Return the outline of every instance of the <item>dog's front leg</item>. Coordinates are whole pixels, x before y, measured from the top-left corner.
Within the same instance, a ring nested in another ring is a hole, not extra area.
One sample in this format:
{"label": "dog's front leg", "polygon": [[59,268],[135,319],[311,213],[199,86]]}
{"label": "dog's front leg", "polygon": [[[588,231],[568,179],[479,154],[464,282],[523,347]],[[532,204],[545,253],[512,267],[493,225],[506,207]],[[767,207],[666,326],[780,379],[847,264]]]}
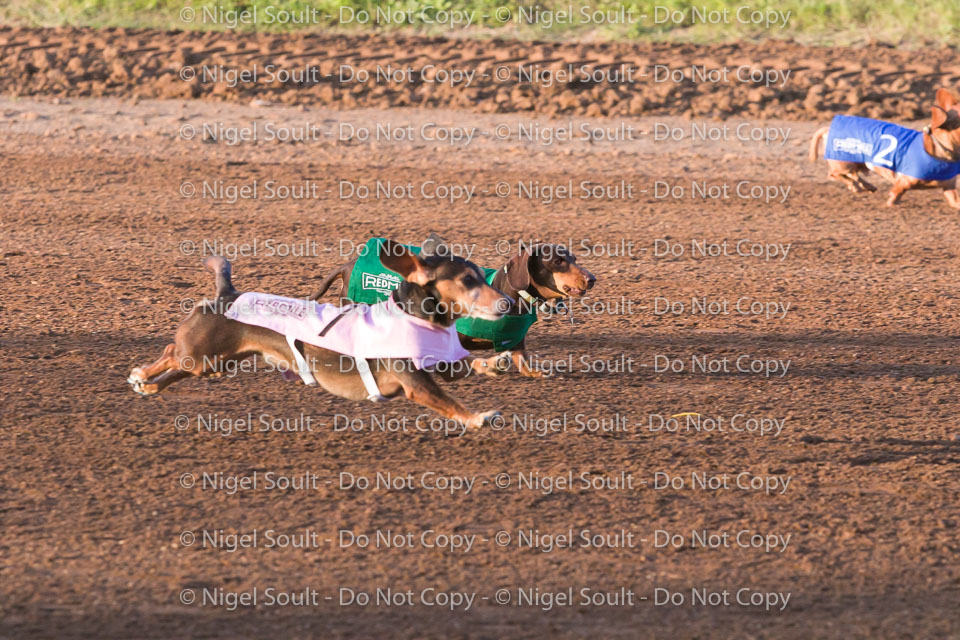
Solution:
{"label": "dog's front leg", "polygon": [[416,370],[412,371],[404,371],[398,374],[398,378],[407,398],[423,406],[430,408],[446,418],[455,419],[469,429],[477,429],[490,422],[496,417],[501,416],[500,412],[495,410],[473,413],[441,389],[431,375],[425,371]]}
{"label": "dog's front leg", "polygon": [[509,350],[487,358],[483,358],[472,356],[468,356],[471,371],[476,374],[480,374],[492,377],[500,376],[509,371],[512,355]]}
{"label": "dog's front leg", "polygon": [[435,368],[432,373],[445,381],[455,381],[464,379],[472,375],[484,375],[496,378],[510,370],[511,355],[509,351],[485,358],[469,355],[459,361],[446,363]]}
{"label": "dog's front leg", "polygon": [[942,182],[941,186],[943,190],[943,194],[949,205],[954,208],[960,209],[960,195],[956,187],[956,179]]}
{"label": "dog's front leg", "polygon": [[894,181],[890,191],[886,205],[891,206],[898,204],[903,194],[903,193],[917,185],[917,181],[914,179],[902,176],[898,176]]}
{"label": "dog's front leg", "polygon": [[541,378],[544,374],[536,365],[532,364],[527,355],[523,343],[514,348],[512,355],[512,359],[520,374],[526,377],[537,378]]}

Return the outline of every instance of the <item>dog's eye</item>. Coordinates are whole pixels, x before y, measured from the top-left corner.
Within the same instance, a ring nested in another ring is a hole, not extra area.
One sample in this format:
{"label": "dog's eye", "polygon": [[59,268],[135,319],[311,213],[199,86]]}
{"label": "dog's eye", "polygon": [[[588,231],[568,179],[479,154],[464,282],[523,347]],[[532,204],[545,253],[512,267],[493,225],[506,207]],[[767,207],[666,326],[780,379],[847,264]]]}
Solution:
{"label": "dog's eye", "polygon": [[463,283],[468,286],[476,285],[477,281],[475,277],[471,275],[468,275],[463,278]]}

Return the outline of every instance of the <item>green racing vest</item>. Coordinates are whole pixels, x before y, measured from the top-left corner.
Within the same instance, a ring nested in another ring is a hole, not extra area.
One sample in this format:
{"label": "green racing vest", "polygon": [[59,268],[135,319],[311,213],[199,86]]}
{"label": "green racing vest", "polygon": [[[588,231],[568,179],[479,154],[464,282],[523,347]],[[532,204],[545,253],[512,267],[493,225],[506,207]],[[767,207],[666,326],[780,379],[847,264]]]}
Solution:
{"label": "green racing vest", "polygon": [[[380,260],[380,250],[385,238],[371,238],[361,249],[351,274],[346,297],[357,303],[376,304],[384,300],[399,286],[403,279],[399,274],[383,266]],[[456,321],[456,329],[459,333],[473,338],[491,341],[496,352],[509,350],[524,340],[529,329],[537,320],[536,310],[532,309],[528,313],[517,315],[504,315],[499,320],[493,321],[476,318],[462,318]],[[484,268],[486,282],[491,285],[498,270]],[[420,254],[421,248],[412,245],[404,245],[412,254]]]}

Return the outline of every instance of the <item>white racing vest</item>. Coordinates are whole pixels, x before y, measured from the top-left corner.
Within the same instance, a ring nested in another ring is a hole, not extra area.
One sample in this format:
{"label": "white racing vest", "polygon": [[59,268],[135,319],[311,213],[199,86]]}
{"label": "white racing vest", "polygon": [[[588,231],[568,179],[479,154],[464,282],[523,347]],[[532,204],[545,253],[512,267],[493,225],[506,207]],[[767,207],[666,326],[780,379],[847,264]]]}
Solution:
{"label": "white racing vest", "polygon": [[299,374],[306,384],[316,384],[309,366],[294,345],[298,341],[352,357],[372,400],[381,398],[366,361],[370,359],[410,359],[416,369],[431,368],[442,362],[452,362],[468,357],[468,352],[461,346],[455,327],[442,327],[404,312],[391,298],[375,305],[358,304],[341,307],[336,305],[259,293],[242,293],[223,314],[228,319],[272,330],[285,336],[294,354]]}

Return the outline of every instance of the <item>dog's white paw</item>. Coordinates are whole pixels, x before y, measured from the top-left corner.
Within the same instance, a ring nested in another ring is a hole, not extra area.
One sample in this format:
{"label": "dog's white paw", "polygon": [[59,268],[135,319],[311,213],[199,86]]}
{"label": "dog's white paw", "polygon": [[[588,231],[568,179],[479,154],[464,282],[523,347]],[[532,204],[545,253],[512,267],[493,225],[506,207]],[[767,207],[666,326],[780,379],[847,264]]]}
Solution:
{"label": "dog's white paw", "polygon": [[157,390],[156,385],[150,385],[143,381],[137,381],[132,383],[132,390],[136,393],[142,396],[149,396],[157,394]]}
{"label": "dog's white paw", "polygon": [[475,430],[485,426],[493,425],[498,420],[502,420],[502,415],[500,411],[496,410],[475,413],[470,419],[467,424],[468,429]]}
{"label": "dog's white paw", "polygon": [[497,355],[494,364],[494,368],[501,373],[505,373],[509,371],[512,365],[513,355],[511,351],[506,351]]}
{"label": "dog's white paw", "polygon": [[128,376],[127,381],[129,384],[133,385],[144,382],[147,379],[140,367],[135,367]]}
{"label": "dog's white paw", "polygon": [[475,372],[486,376],[495,377],[502,375],[508,371],[512,362],[510,351],[487,358],[475,358],[472,363],[472,367]]}

